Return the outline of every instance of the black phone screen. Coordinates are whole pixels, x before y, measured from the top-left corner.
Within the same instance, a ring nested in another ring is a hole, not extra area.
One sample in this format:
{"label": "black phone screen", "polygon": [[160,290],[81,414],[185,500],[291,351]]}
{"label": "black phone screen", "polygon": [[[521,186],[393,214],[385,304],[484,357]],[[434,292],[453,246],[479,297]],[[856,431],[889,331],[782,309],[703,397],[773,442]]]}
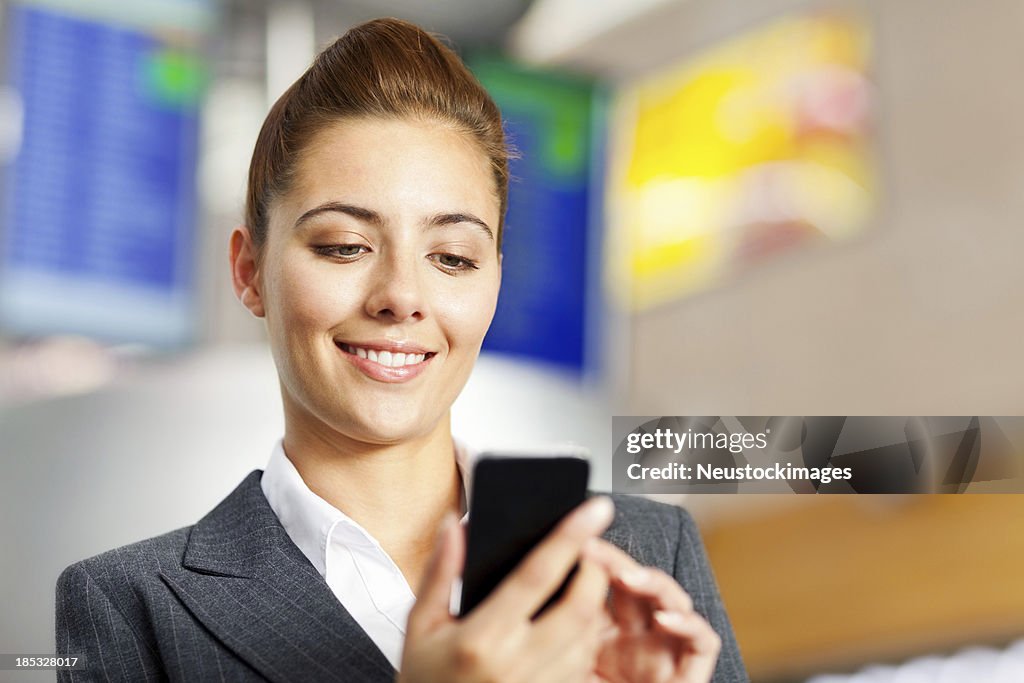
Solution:
{"label": "black phone screen", "polygon": [[[493,456],[484,454],[477,461],[474,468],[468,525],[467,555],[464,569],[460,616],[465,616],[482,601],[557,524],[566,514],[585,500],[590,463],[581,457],[567,456],[524,457],[518,456]],[[538,612],[538,614],[556,599],[565,587],[565,582]]]}

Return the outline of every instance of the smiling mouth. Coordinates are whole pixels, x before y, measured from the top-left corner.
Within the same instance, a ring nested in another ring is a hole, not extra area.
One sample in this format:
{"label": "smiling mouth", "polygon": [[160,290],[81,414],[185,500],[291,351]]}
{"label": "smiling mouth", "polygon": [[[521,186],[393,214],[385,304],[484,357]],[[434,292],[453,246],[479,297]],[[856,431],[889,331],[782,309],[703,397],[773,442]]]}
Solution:
{"label": "smiling mouth", "polygon": [[385,367],[394,368],[401,368],[418,365],[435,356],[436,352],[418,353],[395,352],[355,346],[344,343],[336,344],[342,351]]}

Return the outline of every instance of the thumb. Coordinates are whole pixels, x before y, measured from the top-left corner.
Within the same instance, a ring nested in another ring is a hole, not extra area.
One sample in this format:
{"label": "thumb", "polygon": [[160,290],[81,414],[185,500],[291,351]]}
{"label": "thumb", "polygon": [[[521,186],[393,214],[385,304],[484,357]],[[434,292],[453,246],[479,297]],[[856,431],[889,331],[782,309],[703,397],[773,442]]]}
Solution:
{"label": "thumb", "polygon": [[454,514],[449,511],[443,520],[433,554],[422,579],[415,604],[409,615],[407,628],[410,635],[430,630],[452,618],[449,611],[453,581],[459,576],[464,558],[465,544],[463,531]]}

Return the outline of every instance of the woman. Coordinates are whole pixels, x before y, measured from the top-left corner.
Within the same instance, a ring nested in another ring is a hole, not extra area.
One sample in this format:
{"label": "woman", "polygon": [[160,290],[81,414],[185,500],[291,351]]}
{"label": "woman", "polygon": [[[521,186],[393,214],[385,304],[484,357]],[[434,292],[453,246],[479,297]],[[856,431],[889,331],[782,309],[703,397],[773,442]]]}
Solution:
{"label": "woman", "polygon": [[[449,409],[469,376],[495,309],[501,277],[500,248],[508,185],[508,160],[498,109],[452,52],[412,24],[380,19],[355,28],[330,46],[272,108],[257,141],[250,170],[246,222],[230,236],[230,262],[235,291],[248,310],[265,320],[282,391],[286,429],[265,472],[256,471],[197,525],[79,562],[65,570],[58,583],[57,650],[86,656],[88,672],[69,672],[66,680],[481,681],[739,681],[747,679],[696,533],[687,515],[675,508],[623,497],[615,502],[599,496],[579,507],[466,620],[453,619],[448,608],[465,549],[459,523],[469,485],[467,457],[450,436]],[[578,561],[580,567],[564,597],[535,621],[530,617]]]}

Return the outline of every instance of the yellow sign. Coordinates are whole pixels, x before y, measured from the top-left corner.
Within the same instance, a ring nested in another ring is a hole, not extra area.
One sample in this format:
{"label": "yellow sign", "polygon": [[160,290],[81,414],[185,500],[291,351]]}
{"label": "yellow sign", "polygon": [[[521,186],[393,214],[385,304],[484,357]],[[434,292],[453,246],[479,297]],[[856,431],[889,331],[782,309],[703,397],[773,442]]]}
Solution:
{"label": "yellow sign", "polygon": [[624,306],[641,310],[690,294],[794,244],[815,239],[843,240],[861,231],[874,204],[873,176],[866,143],[872,90],[866,75],[869,47],[866,27],[850,17],[813,15],[788,18],[735,39],[692,60],[621,90],[613,100],[605,273],[613,295]]}

